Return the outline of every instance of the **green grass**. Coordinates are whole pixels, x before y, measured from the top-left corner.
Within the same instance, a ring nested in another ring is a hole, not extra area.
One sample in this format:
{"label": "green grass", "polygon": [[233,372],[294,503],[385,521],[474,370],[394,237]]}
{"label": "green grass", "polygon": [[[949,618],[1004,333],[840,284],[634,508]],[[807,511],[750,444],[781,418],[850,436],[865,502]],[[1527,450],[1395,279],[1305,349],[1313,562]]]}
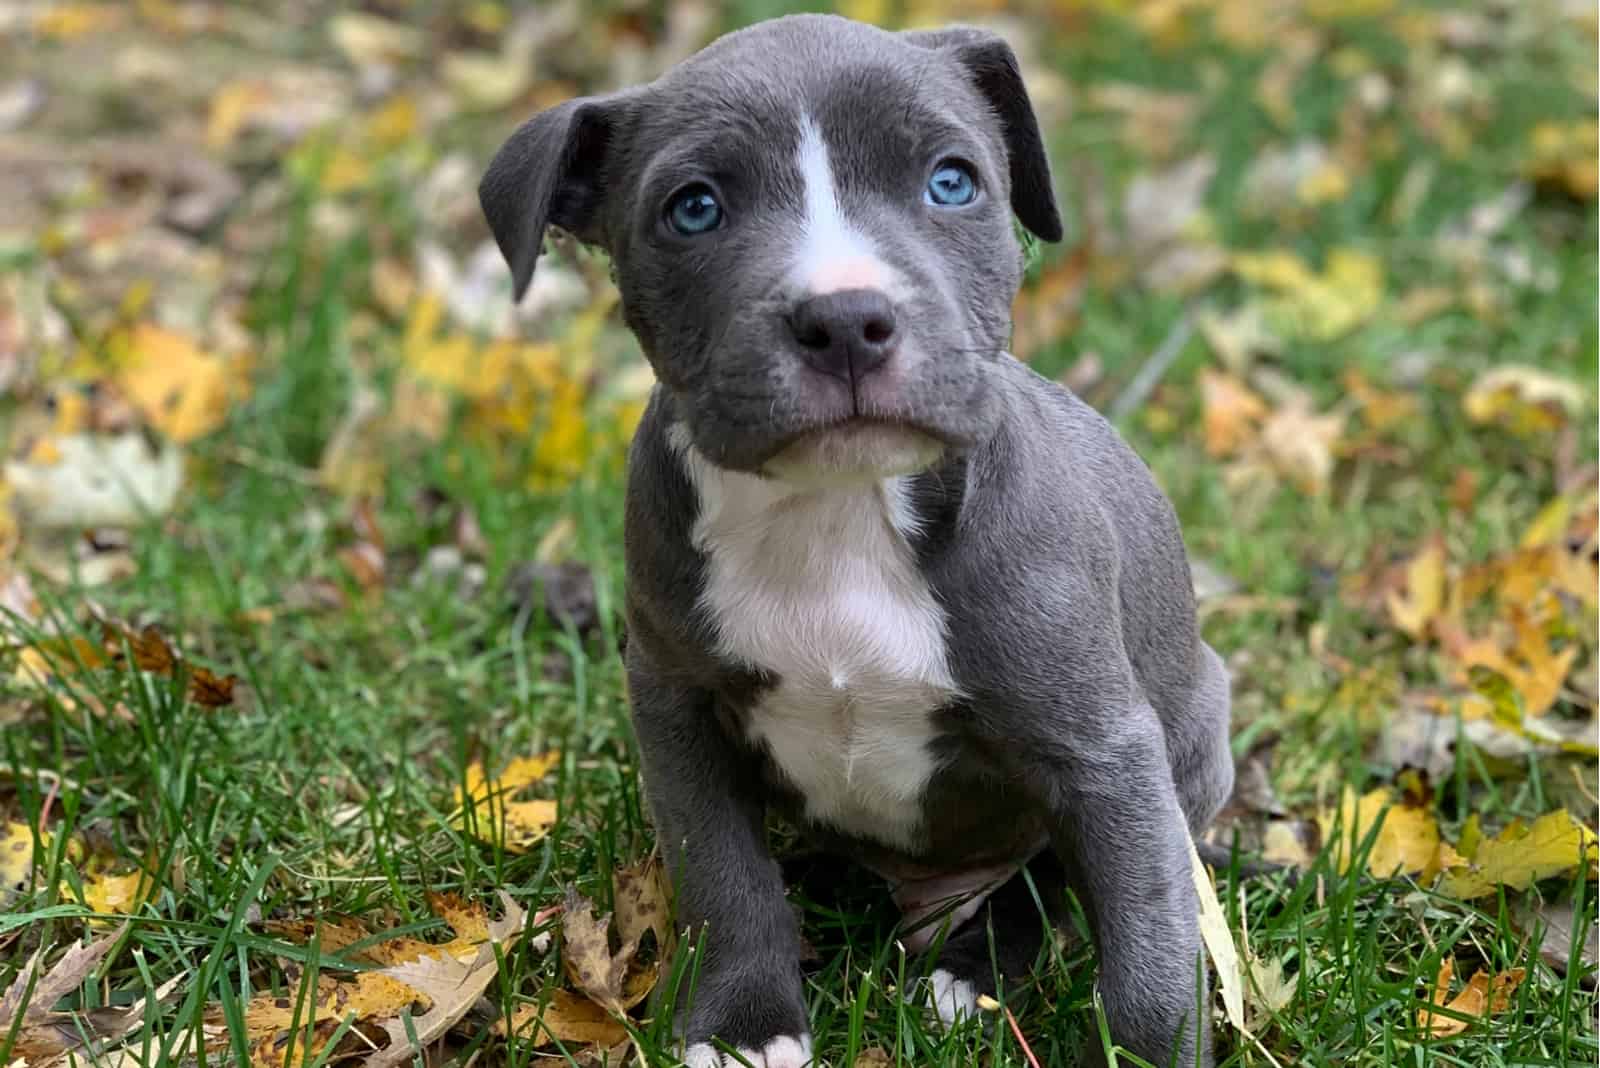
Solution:
{"label": "green grass", "polygon": [[[183,978],[153,1019],[149,1064],[172,1059],[159,1043],[215,1011],[237,1026],[245,1000],[264,989],[295,996],[282,967],[310,952],[259,933],[254,918],[344,912],[424,935],[439,932],[423,894],[444,889],[490,903],[502,887],[534,913],[573,885],[608,908],[611,872],[648,854],[652,840],[638,788],[619,655],[621,477],[614,449],[566,488],[526,488],[526,445],[484,445],[466,427],[388,471],[378,515],[395,573],[380,596],[365,598],[338,564],[350,506],[314,485],[311,469],[341,416],[374,335],[356,336],[375,248],[366,234],[330,244],[310,222],[314,194],[303,192],[253,295],[250,329],[263,354],[261,380],[221,433],[198,446],[176,520],[137,533],[135,575],[92,596],[114,617],[159,624],[195,662],[241,675],[252,696],[235,708],[198,708],[174,681],[105,669],[64,677],[47,709],[0,731],[0,815],[51,828],[36,850],[35,882],[0,919],[0,990],[39,947],[66,944],[85,930],[65,842],[75,837],[164,873],[157,892],[72,1006],[127,1005],[172,976]],[[1467,558],[1507,547],[1558,486],[1554,438],[1525,441],[1465,422],[1459,396],[1476,373],[1498,362],[1530,362],[1585,385],[1577,459],[1594,460],[1596,206],[1541,191],[1500,239],[1554,273],[1550,289],[1512,288],[1497,319],[1455,308],[1412,328],[1383,313],[1337,341],[1292,345],[1278,363],[1326,407],[1341,400],[1346,367],[1389,385],[1411,352],[1431,353],[1429,373],[1402,388],[1419,399],[1420,415],[1393,433],[1391,460],[1345,459],[1324,498],[1283,487],[1242,504],[1198,445],[1196,372],[1213,361],[1196,336],[1149,403],[1122,427],[1177,503],[1191,550],[1261,596],[1293,599],[1293,609],[1209,615],[1206,635],[1236,670],[1236,752],[1274,743],[1276,784],[1285,806],[1303,813],[1396,772],[1373,758],[1374,712],[1341,695],[1320,646],[1401,681],[1430,682],[1432,668],[1342,599],[1338,582],[1442,529]],[[1222,901],[1260,956],[1280,958],[1300,980],[1295,999],[1258,1029],[1259,1047],[1218,1026],[1219,1063],[1333,1065],[1569,1065],[1599,1057],[1593,968],[1554,972],[1512,920],[1509,899],[1453,902],[1403,880],[1339,879],[1326,855],[1294,887],[1277,878],[1220,881]],[[1393,153],[1352,174],[1350,194],[1291,225],[1246,217],[1237,198],[1243,174],[1264,146],[1305,136],[1333,141],[1353,85],[1322,52],[1302,79],[1292,129],[1279,129],[1252,96],[1270,53],[1246,55],[1204,33],[1165,53],[1127,23],[1103,18],[1040,32],[1047,61],[1080,85],[1127,81],[1203,94],[1187,149],[1214,151],[1220,167],[1207,201],[1219,240],[1232,249],[1291,247],[1317,265],[1332,248],[1359,247],[1383,259],[1390,303],[1415,286],[1464,284],[1431,246],[1440,229],[1518,179],[1534,121],[1594,119],[1592,39],[1556,28],[1472,58],[1488,103],[1466,154],[1454,157],[1403,116],[1395,117]],[[898,997],[917,977],[894,943],[890,905],[867,879],[851,876],[822,901],[795,895],[816,960],[806,966],[816,1049],[837,1066],[876,1046],[899,1065],[1026,1064],[1007,1026],[942,1033]],[[1093,350],[1107,370],[1091,399],[1106,404],[1186,311],[1233,307],[1248,291],[1229,280],[1188,301],[1105,276],[1091,279],[1075,331],[1034,358],[1051,375]],[[447,822],[470,762],[492,767],[549,747],[565,754],[552,782],[562,821],[530,854],[512,855],[464,835]],[[1592,824],[1595,812],[1563,761],[1520,760],[1507,774],[1465,747],[1452,780],[1435,784],[1434,806],[1449,837],[1472,812],[1492,826],[1564,804]],[[1040,1065],[1071,1065],[1098,1037],[1091,954],[1079,942],[1048,955],[1017,1018]],[[576,524],[575,556],[594,570],[600,626],[584,636],[514,606],[504,580],[563,516]],[[1463,975],[1523,966],[1529,973],[1506,1012],[1445,1042],[1420,1035],[1416,1013],[1446,956]],[[1113,186],[1151,164],[1119,137],[1120,122],[1081,103],[1051,137],[1070,214],[1081,215],[1077,160],[1095,158]],[[448,536],[452,508],[471,508],[488,544],[483,592],[463,600],[450,581],[413,585],[405,569]],[[525,941],[509,953],[490,998],[503,1007],[537,999],[563,978],[554,953],[539,955]],[[1350,19],[1329,32],[1399,78],[1416,57],[1384,19]],[[450,1048],[457,1063],[549,1064],[544,1054],[494,1038],[485,1023]],[[310,578],[332,579],[351,599],[345,611],[287,611],[284,592]],[[1391,211],[1406,174],[1421,162],[1437,168],[1431,194],[1402,218]],[[1473,511],[1451,513],[1448,489],[1462,469],[1481,477]],[[1544,891],[1576,895],[1580,942],[1595,911],[1583,878]],[[67,627],[82,626],[83,594],[65,588],[49,594]],[[385,233],[407,233],[406,207],[381,202]],[[661,1015],[638,1035],[654,1053],[668,1046]],[[83,697],[128,710],[122,721],[85,713]],[[417,502],[426,490],[451,502],[432,515]],[[376,347],[397,345],[397,330],[379,325]],[[750,2],[740,17],[775,13],[775,4]]]}

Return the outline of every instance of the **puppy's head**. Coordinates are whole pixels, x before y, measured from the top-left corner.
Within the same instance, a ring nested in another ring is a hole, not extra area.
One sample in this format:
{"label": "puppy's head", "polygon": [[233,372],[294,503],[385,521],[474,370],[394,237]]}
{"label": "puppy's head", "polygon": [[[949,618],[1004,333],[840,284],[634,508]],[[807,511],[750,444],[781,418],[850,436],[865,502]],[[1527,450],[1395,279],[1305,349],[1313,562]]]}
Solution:
{"label": "puppy's head", "polygon": [[695,445],[719,466],[791,477],[899,473],[925,466],[945,448],[970,446],[989,435],[998,416],[991,383],[1009,336],[1009,311],[1023,268],[1011,215],[1043,240],[1059,240],[1062,229],[1039,131],[1012,52],[999,37],[973,29],[896,34],[831,16],[794,16],[729,34],[648,86],[568,102],[535,116],[501,148],[480,185],[482,206],[521,295],[531,277],[546,225],[556,225],[609,251],[627,317]]}

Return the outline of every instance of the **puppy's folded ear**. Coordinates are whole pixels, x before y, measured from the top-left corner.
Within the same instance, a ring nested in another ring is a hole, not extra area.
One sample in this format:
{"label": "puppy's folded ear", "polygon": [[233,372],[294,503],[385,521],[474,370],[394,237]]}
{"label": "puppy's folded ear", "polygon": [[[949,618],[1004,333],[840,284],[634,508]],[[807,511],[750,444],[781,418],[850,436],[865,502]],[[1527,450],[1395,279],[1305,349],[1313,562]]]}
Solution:
{"label": "puppy's folded ear", "polygon": [[557,225],[587,243],[599,243],[603,236],[599,218],[604,199],[604,163],[615,115],[615,103],[609,98],[593,97],[570,100],[536,115],[518,129],[498,151],[478,187],[481,207],[496,241],[512,272],[515,298],[520,300],[529,285],[547,225]]}
{"label": "puppy's folded ear", "polygon": [[947,53],[964,67],[968,77],[986,98],[1000,121],[1008,152],[1013,212],[1026,228],[1041,239],[1054,242],[1063,238],[1063,226],[1054,195],[1047,157],[1036,119],[1013,49],[999,36],[986,30],[959,26],[935,31],[907,31],[902,35],[915,45]]}

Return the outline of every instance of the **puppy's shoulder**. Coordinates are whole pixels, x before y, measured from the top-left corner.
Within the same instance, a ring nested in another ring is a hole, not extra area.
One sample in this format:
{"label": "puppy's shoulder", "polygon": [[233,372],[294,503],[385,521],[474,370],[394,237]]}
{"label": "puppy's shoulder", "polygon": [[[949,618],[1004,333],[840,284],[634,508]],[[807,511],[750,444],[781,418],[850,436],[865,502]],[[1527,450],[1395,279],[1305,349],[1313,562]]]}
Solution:
{"label": "puppy's shoulder", "polygon": [[691,543],[691,530],[696,517],[697,498],[686,469],[670,444],[669,431],[673,419],[669,400],[659,385],[651,396],[629,448],[624,523],[625,599],[630,645],[637,637],[649,644],[704,644],[704,636],[683,632],[694,625],[683,608],[695,604],[703,579],[703,560]]}

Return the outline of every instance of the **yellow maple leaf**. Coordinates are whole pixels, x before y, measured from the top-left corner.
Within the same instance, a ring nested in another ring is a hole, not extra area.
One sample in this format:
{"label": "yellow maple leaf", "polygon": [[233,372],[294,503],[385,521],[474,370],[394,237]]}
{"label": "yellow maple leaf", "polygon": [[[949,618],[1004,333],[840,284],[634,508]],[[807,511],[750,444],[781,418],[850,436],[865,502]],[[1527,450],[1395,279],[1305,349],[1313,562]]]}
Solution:
{"label": "yellow maple leaf", "polygon": [[1447,866],[1438,888],[1442,894],[1465,900],[1486,896],[1502,885],[1520,891],[1543,879],[1565,874],[1582,865],[1589,865],[1592,878],[1598,840],[1595,833],[1564,809],[1558,809],[1538,818],[1531,825],[1515,821],[1494,838],[1485,838],[1474,828],[1472,835],[1463,834],[1463,854],[1457,854],[1457,862]]}
{"label": "yellow maple leaf", "polygon": [[1435,536],[1406,565],[1406,588],[1404,594],[1390,590],[1385,597],[1390,618],[1398,628],[1416,640],[1423,637],[1433,619],[1438,616],[1445,604],[1445,547],[1442,537]]}
{"label": "yellow maple leaf", "polygon": [[125,340],[116,384],[149,423],[180,444],[202,437],[220,426],[227,414],[233,375],[225,360],[203,351],[187,337],[147,322],[134,327]]}
{"label": "yellow maple leaf", "polygon": [[523,852],[544,837],[557,820],[558,806],[556,801],[539,799],[523,801],[510,800],[513,796],[542,779],[560,762],[561,754],[555,750],[537,756],[516,758],[496,777],[487,776],[480,761],[467,768],[460,804],[462,810],[454,823],[457,827],[491,844],[500,844],[510,852]]}
{"label": "yellow maple leaf", "polygon": [[1521,698],[1520,714],[1515,707],[1503,708],[1505,702],[1496,701],[1495,714],[1520,723],[1522,716],[1535,717],[1545,714],[1555,703],[1581,649],[1575,642],[1562,645],[1551,625],[1562,618],[1561,604],[1553,588],[1539,588],[1528,602],[1502,602],[1507,617],[1488,635],[1471,636],[1453,626],[1443,629],[1443,648],[1456,664],[1462,681],[1493,700],[1492,681],[1480,677],[1485,671],[1504,679]]}
{"label": "yellow maple leaf", "polygon": [[1331,842],[1337,870],[1345,873],[1354,865],[1360,848],[1375,826],[1382,822],[1367,858],[1367,868],[1375,877],[1388,878],[1399,874],[1418,875],[1425,881],[1442,868],[1459,859],[1453,849],[1442,842],[1435,819],[1425,808],[1405,801],[1397,801],[1387,787],[1378,787],[1359,797],[1352,787],[1345,786],[1338,810],[1322,812],[1317,819],[1325,841]]}
{"label": "yellow maple leaf", "polygon": [[116,915],[131,915],[146,901],[150,899],[156,889],[154,880],[143,869],[129,873],[117,875],[104,872],[92,875],[83,882],[83,896],[85,904],[96,913]]}

